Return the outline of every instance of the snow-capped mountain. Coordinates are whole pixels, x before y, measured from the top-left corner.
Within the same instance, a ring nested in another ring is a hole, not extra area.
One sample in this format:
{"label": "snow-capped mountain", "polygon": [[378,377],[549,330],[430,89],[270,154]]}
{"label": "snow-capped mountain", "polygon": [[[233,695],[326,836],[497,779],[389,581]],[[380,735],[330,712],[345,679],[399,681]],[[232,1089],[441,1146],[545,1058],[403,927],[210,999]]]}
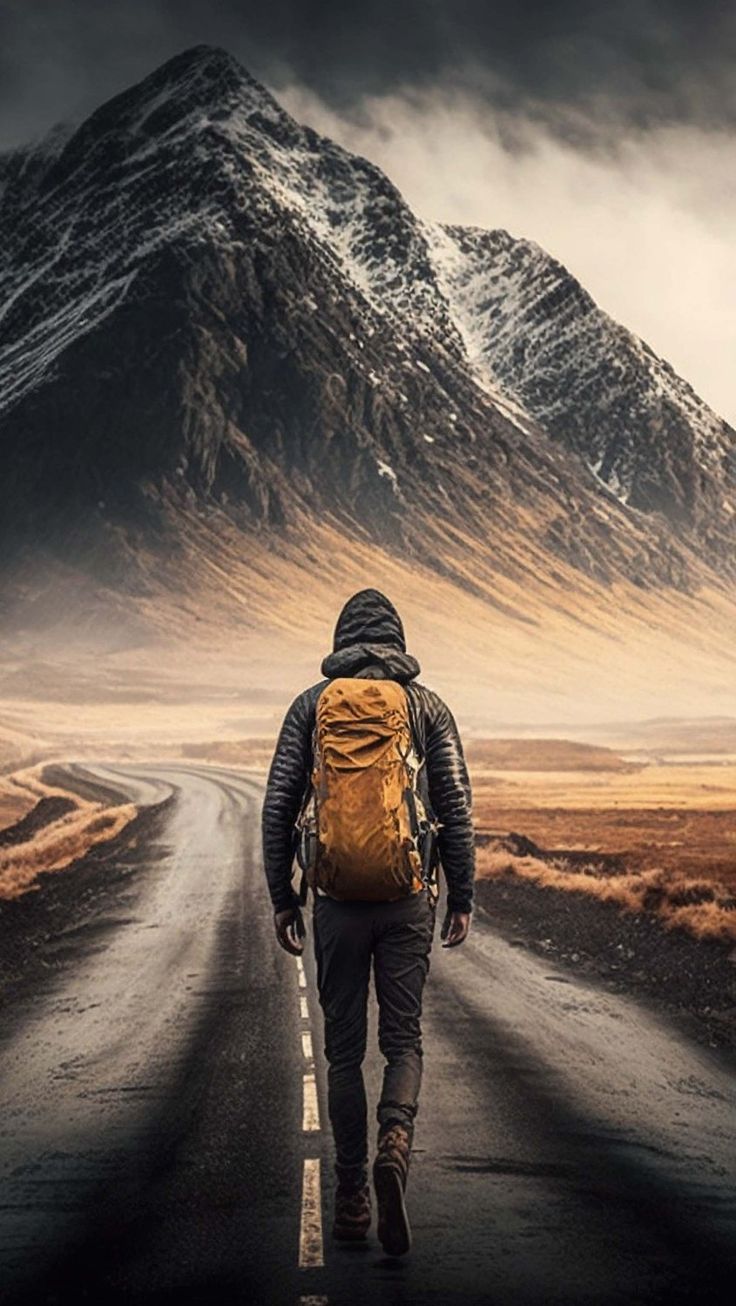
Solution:
{"label": "snow-capped mountain", "polygon": [[659,510],[675,521],[712,528],[719,517],[726,528],[736,511],[734,476],[736,464],[736,434],[647,344],[606,315],[568,271],[531,241],[512,238],[507,232],[450,226],[434,230],[434,260],[469,357],[480,372],[520,402],[548,433],[581,455],[599,479],[624,503],[645,512]]}
{"label": "snow-capped mountain", "polygon": [[579,286],[537,247],[501,233],[429,226],[419,220],[379,169],[296,123],[230,55],[199,46],[176,57],[83,122],[0,159],[0,413],[6,473],[0,495],[6,548],[45,539],[84,558],[94,534],[125,560],[131,531],[170,532],[178,510],[221,513],[240,529],[309,535],[309,521],[330,519],[349,535],[379,541],[498,603],[498,578],[546,575],[559,585],[561,564],[598,581],[687,590],[736,572],[734,434],[641,342],[602,314]]}

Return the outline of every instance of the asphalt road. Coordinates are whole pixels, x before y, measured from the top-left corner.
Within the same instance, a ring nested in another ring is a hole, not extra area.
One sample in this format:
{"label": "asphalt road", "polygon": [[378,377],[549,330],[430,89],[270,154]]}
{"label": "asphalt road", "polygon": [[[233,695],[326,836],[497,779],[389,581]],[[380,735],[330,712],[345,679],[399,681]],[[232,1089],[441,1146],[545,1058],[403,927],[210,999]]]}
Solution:
{"label": "asphalt road", "polygon": [[[331,1244],[332,1150],[327,1122],[322,1037],[310,937],[302,966],[275,946],[260,859],[260,784],[242,773],[194,765],[98,767],[94,774],[140,803],[176,792],[164,836],[122,901],[111,901],[105,920],[71,938],[63,972],[2,1012],[0,1027],[0,1297],[8,1302],[245,1303],[452,1306],[456,1303],[713,1303],[732,1300],[736,1253],[736,1085],[727,1066],[632,1000],[602,992],[503,940],[480,911],[467,944],[453,952],[434,947],[425,1000],[425,1075],[408,1195],[415,1247],[402,1262],[385,1258],[374,1238],[356,1249]],[[374,1103],[380,1080],[380,1056],[372,1050],[365,1069]]]}

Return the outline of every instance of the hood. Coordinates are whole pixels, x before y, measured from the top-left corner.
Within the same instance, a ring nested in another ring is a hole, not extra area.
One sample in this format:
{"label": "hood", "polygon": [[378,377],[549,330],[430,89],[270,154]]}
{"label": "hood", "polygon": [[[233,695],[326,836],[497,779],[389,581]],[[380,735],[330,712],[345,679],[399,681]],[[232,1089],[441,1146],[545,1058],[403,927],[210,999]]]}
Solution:
{"label": "hood", "polygon": [[377,589],[365,589],[352,596],[344,605],[338,617],[333,637],[333,651],[322,661],[321,670],[326,677],[353,676],[394,679],[403,682],[413,679],[420,673],[419,662],[407,652],[404,631],[400,616],[391,601]]}

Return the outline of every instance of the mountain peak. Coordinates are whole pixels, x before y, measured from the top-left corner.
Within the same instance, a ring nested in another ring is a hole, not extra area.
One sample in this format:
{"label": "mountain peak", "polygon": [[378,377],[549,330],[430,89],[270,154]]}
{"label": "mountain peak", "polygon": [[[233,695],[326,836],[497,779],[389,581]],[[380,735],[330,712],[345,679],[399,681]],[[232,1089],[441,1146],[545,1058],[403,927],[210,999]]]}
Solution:
{"label": "mountain peak", "polygon": [[183,49],[160,65],[151,75],[168,70],[175,72],[185,68],[198,69],[213,74],[230,71],[239,74],[243,73],[250,76],[238,59],[223,47],[202,43]]}
{"label": "mountain peak", "polygon": [[223,107],[249,112],[257,111],[274,121],[291,122],[289,116],[268,91],[230,52],[221,47],[199,44],[180,52],[161,65],[128,93],[146,97],[153,96],[157,103],[168,94],[197,108],[221,111]]}
{"label": "mountain peak", "polygon": [[[360,512],[377,537],[407,540],[406,509],[425,485],[422,527],[435,544],[435,522],[455,513],[464,531],[472,517],[485,557],[489,552],[488,517],[513,513],[542,525],[532,547],[608,584],[620,575],[637,586],[694,585],[702,570],[734,575],[734,434],[639,341],[605,316],[570,273],[535,244],[507,232],[422,223],[379,169],[296,124],[230,52],[199,44],[180,52],[95,112],[50,162],[35,171],[22,159],[6,166],[4,180],[0,398],[5,448],[17,447],[20,470],[0,506],[21,539],[34,511],[42,522],[60,501],[60,461],[72,468],[60,530],[74,504],[147,503],[147,492],[188,491],[256,523],[279,529],[307,502],[327,511]],[[510,574],[524,554],[498,538]],[[35,447],[47,450],[49,472],[37,477]],[[327,453],[337,469],[321,488]]]}
{"label": "mountain peak", "polygon": [[249,90],[271,100],[269,94],[236,57],[222,47],[201,44],[188,48],[171,57],[152,72],[138,86],[142,87],[157,84],[163,89],[167,84],[182,88],[203,84],[209,86],[213,93]]}
{"label": "mountain peak", "polygon": [[74,130],[54,166],[44,174],[43,183],[55,187],[71,176],[106,172],[124,162],[134,162],[136,149],[149,150],[151,141],[158,140],[165,149],[210,126],[231,121],[238,127],[262,132],[286,145],[300,138],[302,130],[270,93],[231,53],[219,47],[200,44],[176,54],[134,85],[104,103]]}

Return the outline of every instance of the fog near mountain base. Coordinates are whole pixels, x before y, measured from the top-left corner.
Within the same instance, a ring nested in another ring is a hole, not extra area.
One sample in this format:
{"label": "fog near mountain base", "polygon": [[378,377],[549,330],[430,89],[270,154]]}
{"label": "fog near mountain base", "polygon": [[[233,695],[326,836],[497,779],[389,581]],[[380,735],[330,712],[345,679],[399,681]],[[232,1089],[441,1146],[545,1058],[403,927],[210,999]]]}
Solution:
{"label": "fog near mountain base", "polygon": [[278,89],[279,99],[293,116],[376,163],[389,175],[415,210],[426,219],[510,230],[513,235],[531,238],[566,265],[605,310],[635,332],[682,374],[714,409],[736,424],[736,387],[731,359],[736,348],[736,262],[733,247],[735,185],[732,132],[679,125],[622,134],[615,148],[583,149],[524,114],[492,113],[486,104],[459,93],[410,93],[365,99],[356,113],[341,115],[304,87],[292,84]]}

